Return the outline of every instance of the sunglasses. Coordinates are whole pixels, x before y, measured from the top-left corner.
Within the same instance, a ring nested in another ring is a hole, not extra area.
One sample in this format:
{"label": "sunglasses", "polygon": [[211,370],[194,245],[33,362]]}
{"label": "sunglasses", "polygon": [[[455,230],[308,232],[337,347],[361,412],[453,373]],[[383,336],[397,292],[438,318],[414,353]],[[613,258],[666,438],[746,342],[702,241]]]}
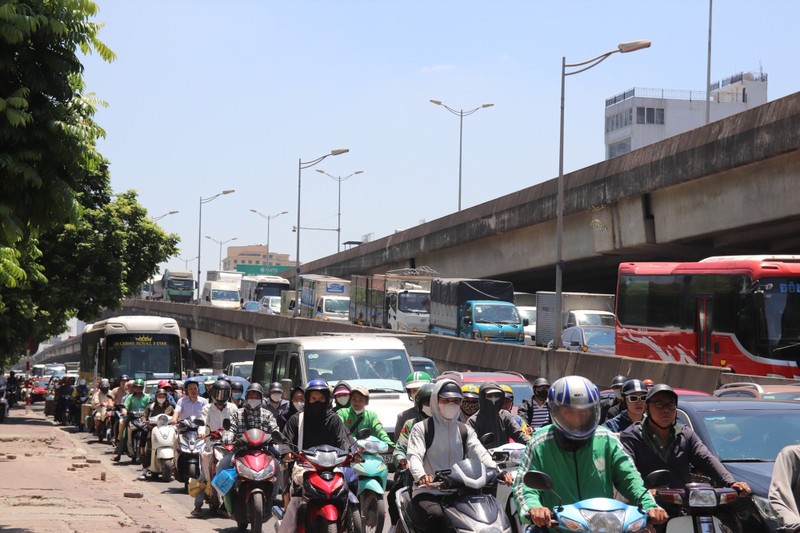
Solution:
{"label": "sunglasses", "polygon": [[646,395],[642,394],[644,395],[629,395],[625,396],[626,399],[631,401],[634,402],[642,402],[646,401]]}

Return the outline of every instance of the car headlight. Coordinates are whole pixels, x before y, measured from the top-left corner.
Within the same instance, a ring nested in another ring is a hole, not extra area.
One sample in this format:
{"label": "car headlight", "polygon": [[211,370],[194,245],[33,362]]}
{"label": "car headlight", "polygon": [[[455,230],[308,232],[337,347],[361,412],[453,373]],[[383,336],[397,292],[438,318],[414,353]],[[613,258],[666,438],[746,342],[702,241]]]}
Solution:
{"label": "car headlight", "polygon": [[770,520],[777,522],[779,517],[777,513],[772,506],[768,499],[760,496],[752,495],[752,499],[756,506],[758,510],[760,515],[765,519]]}

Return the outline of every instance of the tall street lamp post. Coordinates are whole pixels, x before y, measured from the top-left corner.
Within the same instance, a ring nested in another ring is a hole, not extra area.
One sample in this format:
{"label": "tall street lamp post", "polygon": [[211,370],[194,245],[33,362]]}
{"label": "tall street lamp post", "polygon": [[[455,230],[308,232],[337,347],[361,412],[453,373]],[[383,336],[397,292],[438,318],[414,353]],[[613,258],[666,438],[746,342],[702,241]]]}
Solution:
{"label": "tall street lamp post", "polygon": [[207,239],[211,240],[219,245],[219,269],[223,271],[222,256],[222,249],[223,245],[233,241],[237,240],[237,236],[223,241],[219,241],[209,236],[206,236]]}
{"label": "tall street lamp post", "polygon": [[179,257],[177,257],[178,260],[183,261],[184,261],[185,265],[185,269],[188,270],[188,263],[198,258],[196,255],[195,257],[187,259]]}
{"label": "tall street lamp post", "polygon": [[338,191],[337,234],[337,253],[340,253],[341,239],[341,183],[346,180],[355,175],[363,173],[362,169],[345,176],[334,176],[321,169],[317,169],[316,171],[325,175],[338,182]]}
{"label": "tall street lamp post", "polygon": [[277,218],[277,217],[288,213],[288,211],[284,211],[271,215],[266,215],[260,212],[255,209],[250,209],[250,211],[258,215],[267,220],[268,225],[267,234],[267,240],[266,242],[268,255],[270,251],[270,223],[271,219]]}
{"label": "tall street lamp post", "polygon": [[177,210],[173,210],[158,216],[154,217],[151,219],[153,222],[157,222],[161,220],[167,216],[179,213],[179,211]]}
{"label": "tall street lamp post", "polygon": [[[560,120],[559,157],[559,173],[557,185],[557,232],[556,255],[556,293],[554,339],[554,348],[559,349],[562,345],[561,339],[562,323],[562,282],[564,263],[562,255],[563,245],[564,180],[563,171],[564,149],[564,121],[565,99],[565,80],[567,76],[581,73],[594,67],[615,53],[626,53],[650,47],[652,41],[646,40],[637,40],[619,44],[617,48],[585,61],[571,64],[566,63],[566,58],[562,56]],[[567,72],[567,68],[579,68],[571,72]]]}
{"label": "tall street lamp post", "polygon": [[491,103],[486,103],[473,109],[467,111],[454,109],[444,104],[438,100],[431,99],[430,102],[443,107],[450,112],[460,118],[459,152],[459,166],[458,189],[458,211],[461,211],[462,187],[462,158],[463,136],[463,120],[464,116],[468,116],[476,112],[481,109],[491,107],[495,104]]}
{"label": "tall street lamp post", "polygon": [[197,258],[198,262],[197,269],[198,267],[197,273],[198,293],[197,298],[200,299],[200,292],[201,268],[201,262],[202,226],[202,208],[203,204],[211,202],[220,196],[235,192],[235,189],[227,189],[217,194],[207,198],[200,197],[199,208],[198,233],[198,254]]}
{"label": "tall street lamp post", "polygon": [[329,153],[312,160],[304,162],[300,158],[298,161],[298,189],[297,206],[296,259],[295,286],[295,315],[299,310],[300,284],[299,285],[300,271],[300,245],[301,211],[301,182],[302,170],[309,168],[317,164],[329,156],[337,156],[349,152],[348,148],[333,149],[330,153]]}

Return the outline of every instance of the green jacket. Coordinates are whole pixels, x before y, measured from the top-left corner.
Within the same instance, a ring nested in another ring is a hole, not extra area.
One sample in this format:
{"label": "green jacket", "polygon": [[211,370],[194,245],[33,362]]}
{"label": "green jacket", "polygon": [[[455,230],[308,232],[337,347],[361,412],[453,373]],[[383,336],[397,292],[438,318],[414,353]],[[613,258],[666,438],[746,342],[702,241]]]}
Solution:
{"label": "green jacket", "polygon": [[525,472],[533,470],[544,472],[552,478],[554,491],[560,495],[564,504],[572,504],[585,499],[599,497],[614,498],[614,487],[632,504],[641,503],[645,510],[658,507],[650,493],[645,489],[643,481],[631,459],[624,451],[617,436],[602,425],[597,428],[591,441],[574,452],[561,450],[555,439],[555,427],[551,424],[538,429],[528,443],[512,488],[512,492],[525,523],[529,523],[529,513],[532,508],[541,507],[553,508],[558,505],[558,501],[552,492],[540,491],[526,487],[522,480]]}
{"label": "green jacket", "polygon": [[126,410],[129,411],[139,409],[145,409],[151,401],[150,395],[146,393],[140,398],[136,397],[134,394],[130,394],[125,400],[124,405]]}
{"label": "green jacket", "polygon": [[371,429],[372,435],[391,446],[395,445],[394,444],[380,422],[376,413],[366,408],[361,414],[356,414],[351,406],[337,410],[337,413],[342,420],[350,436],[354,438],[359,430],[366,428]]}

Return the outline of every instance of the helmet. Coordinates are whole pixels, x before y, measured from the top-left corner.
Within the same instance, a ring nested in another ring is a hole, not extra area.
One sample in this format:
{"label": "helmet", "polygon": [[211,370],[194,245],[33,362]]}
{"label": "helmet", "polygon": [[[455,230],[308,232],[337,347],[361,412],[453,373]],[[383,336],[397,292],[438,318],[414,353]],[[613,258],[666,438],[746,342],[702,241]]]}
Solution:
{"label": "helmet", "polygon": [[[548,397],[551,407],[551,417],[558,430],[569,439],[580,441],[586,440],[593,435],[600,419],[600,396],[597,387],[589,380],[581,376],[566,376],[555,381],[550,389]],[[574,410],[578,410],[581,416],[574,416]]]}
{"label": "helmet", "polygon": [[350,385],[344,381],[340,381],[335,387],[333,391],[333,396],[341,395],[345,394],[349,395],[351,391]]}
{"label": "helmet", "polygon": [[463,400],[463,395],[458,385],[454,382],[445,382],[439,390],[438,396],[444,398],[462,398]]}
{"label": "helmet", "polygon": [[170,387],[171,385],[173,389],[177,389],[181,388],[181,384],[179,381],[172,379],[169,381]]}
{"label": "helmet", "polygon": [[641,393],[647,393],[647,390],[643,382],[637,379],[633,379],[625,382],[622,388],[622,392],[623,397],[630,394]]}
{"label": "helmet", "polygon": [[508,399],[514,399],[514,394],[513,390],[509,385],[505,384],[501,384],[500,386],[504,393],[505,398]]}
{"label": "helmet", "polygon": [[422,384],[427,383],[432,383],[433,380],[429,374],[425,372],[419,371],[415,371],[408,376],[405,381],[405,389],[415,388],[419,388]]}
{"label": "helmet", "polygon": [[643,383],[649,391],[654,385],[654,381],[653,380],[648,378],[648,379],[643,380]]}
{"label": "helmet", "polygon": [[611,388],[613,388],[622,387],[627,380],[628,382],[628,377],[627,377],[623,375],[617,375],[612,379],[611,384]]}
{"label": "helmet", "polygon": [[124,374],[120,377],[120,381],[128,381],[129,379],[128,375],[127,374]]}
{"label": "helmet", "polygon": [[172,384],[167,380],[160,380],[158,384],[158,388],[161,389],[172,388]]}
{"label": "helmet", "polygon": [[242,382],[238,381],[231,383],[231,387],[232,391],[239,391],[243,392],[244,390],[244,386]]}
{"label": "helmet", "polygon": [[228,375],[224,373],[222,373],[218,375],[216,379],[225,381],[230,384],[231,384],[231,381]]}
{"label": "helmet", "polygon": [[210,389],[210,398],[216,403],[222,404],[227,402],[230,400],[232,392],[231,384],[224,380],[217,380]]}
{"label": "helmet", "polygon": [[[85,386],[86,384],[86,380],[83,378],[81,378],[78,383],[79,386]],[[12,374],[11,377],[14,377]]]}
{"label": "helmet", "polygon": [[537,388],[539,387],[546,386],[549,388],[551,385],[549,381],[545,378],[541,377],[535,380],[533,384],[533,388]]}
{"label": "helmet", "polygon": [[155,395],[156,397],[156,398],[160,395],[168,395],[169,393],[163,388],[158,388],[158,389]]}
{"label": "helmet", "polygon": [[420,413],[422,412],[422,407],[427,403],[429,406],[432,392],[433,388],[433,384],[429,383],[424,383],[426,384],[421,385],[414,399],[415,406]]}
{"label": "helmet", "polygon": [[134,380],[134,387],[141,387],[143,388],[145,384],[143,379],[139,378],[138,378]]}
{"label": "helmet", "polygon": [[318,391],[322,393],[325,397],[326,402],[330,402],[331,392],[327,382],[323,379],[314,379],[308,382],[307,386],[305,390],[305,399],[306,403],[309,403],[309,399],[311,392]]}
{"label": "helmet", "polygon": [[479,399],[479,387],[474,384],[466,384],[461,387],[463,397],[465,400],[472,399]]}
{"label": "helmet", "polygon": [[646,402],[650,404],[652,397],[659,393],[666,392],[671,395],[674,399],[677,404],[678,400],[678,396],[672,387],[667,384],[658,384],[653,386],[647,391]]}
{"label": "helmet", "polygon": [[245,398],[252,392],[257,392],[262,400],[264,396],[264,391],[262,386],[259,382],[254,382],[248,386],[246,391]]}
{"label": "helmet", "polygon": [[283,393],[283,386],[278,382],[274,382],[269,385],[268,392],[278,392]]}
{"label": "helmet", "polygon": [[110,387],[110,383],[108,379],[104,378],[103,378],[100,383],[100,388],[108,388]]}

